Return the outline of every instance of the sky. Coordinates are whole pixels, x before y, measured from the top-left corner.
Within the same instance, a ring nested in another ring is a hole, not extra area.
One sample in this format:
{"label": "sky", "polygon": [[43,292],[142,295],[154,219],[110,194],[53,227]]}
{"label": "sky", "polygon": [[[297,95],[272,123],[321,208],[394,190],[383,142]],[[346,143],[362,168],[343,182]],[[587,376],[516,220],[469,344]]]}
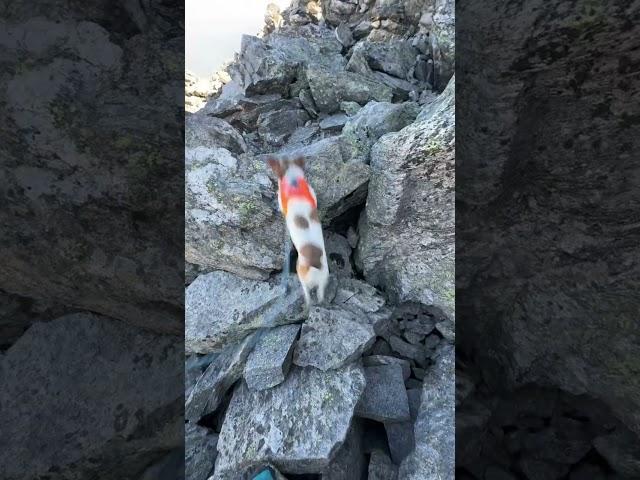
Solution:
{"label": "sky", "polygon": [[290,4],[290,0],[186,0],[185,24],[186,34],[185,44],[186,54],[186,68],[201,77],[207,77],[214,73],[225,61],[233,58],[233,54],[239,50],[242,33],[255,35],[263,29],[265,8],[270,3],[276,3],[282,10]]}

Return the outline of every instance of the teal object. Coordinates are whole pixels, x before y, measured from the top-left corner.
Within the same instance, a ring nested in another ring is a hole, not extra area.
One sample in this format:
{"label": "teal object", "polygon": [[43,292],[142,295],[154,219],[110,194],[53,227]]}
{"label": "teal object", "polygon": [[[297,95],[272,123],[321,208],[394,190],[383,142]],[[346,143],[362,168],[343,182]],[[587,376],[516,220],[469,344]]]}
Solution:
{"label": "teal object", "polygon": [[271,473],[269,469],[265,469],[256,476],[255,476],[253,480],[274,480],[274,478]]}

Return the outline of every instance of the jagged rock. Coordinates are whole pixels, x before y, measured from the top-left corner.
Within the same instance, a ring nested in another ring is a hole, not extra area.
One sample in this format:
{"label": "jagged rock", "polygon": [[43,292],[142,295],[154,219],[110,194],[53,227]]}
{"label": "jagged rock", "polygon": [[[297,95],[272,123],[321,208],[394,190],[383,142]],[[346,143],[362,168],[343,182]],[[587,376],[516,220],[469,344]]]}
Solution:
{"label": "jagged rock", "polygon": [[391,459],[384,453],[378,450],[376,450],[371,453],[368,469],[368,480],[398,480],[398,467],[392,463]]}
{"label": "jagged rock", "polygon": [[255,279],[264,279],[274,270],[281,268],[283,260],[281,251],[285,236],[284,224],[275,204],[276,190],[267,175],[265,163],[244,157],[236,158],[224,149],[202,146],[197,144],[187,144],[185,151],[186,172],[185,187],[185,260],[208,270],[222,269]]}
{"label": "jagged rock", "polygon": [[233,395],[220,434],[214,480],[235,480],[239,474],[250,467],[269,461],[282,471],[299,474],[306,473],[316,473],[326,468],[339,445],[344,442],[349,429],[355,406],[365,386],[365,378],[361,367],[351,364],[340,369],[323,372],[314,368],[292,368],[284,382],[268,390],[252,392],[244,384],[240,384]]}
{"label": "jagged rock", "polygon": [[192,423],[185,424],[185,436],[184,440],[185,450],[184,454],[185,460],[185,480],[206,480],[212,472],[217,454],[216,447],[219,436],[209,429]]}
{"label": "jagged rock", "polygon": [[376,286],[383,286],[395,301],[412,301],[439,307],[449,316],[454,316],[454,88],[454,79],[436,103],[428,107],[430,112],[398,132],[384,136],[372,147],[371,158],[372,174],[365,212],[360,221],[360,239],[356,252],[356,264],[362,269],[367,280]]}
{"label": "jagged rock", "polygon": [[319,112],[333,113],[339,110],[341,101],[354,101],[362,105],[372,100],[383,101],[392,101],[392,92],[389,87],[358,74],[350,72],[331,72],[315,69],[308,69],[306,74],[309,82],[309,87]]}
{"label": "jagged rock", "polygon": [[241,134],[228,123],[222,119],[201,114],[196,114],[186,117],[185,124],[185,146],[188,148],[203,148],[210,149],[223,148],[234,154],[239,154],[246,152],[247,148],[246,144]]}
{"label": "jagged rock", "polygon": [[[385,308],[385,300],[375,288],[361,280],[349,278],[342,278],[340,280],[336,295],[333,303],[356,313],[365,312],[371,324],[376,328],[381,327],[380,323],[389,318],[392,313]],[[371,314],[380,314],[380,317]]]}
{"label": "jagged rock", "polygon": [[273,3],[269,3],[266,8],[264,19],[263,33],[265,36],[277,30],[283,25],[284,19],[281,13],[280,9],[277,5]]}
{"label": "jagged rock", "polygon": [[455,0],[436,0],[431,29],[432,49],[437,69],[435,86],[439,89],[444,88],[454,72],[455,58]]}
{"label": "jagged rock", "polygon": [[351,117],[355,115],[362,107],[357,102],[347,101],[344,101],[340,102],[340,110],[344,112],[349,116]]}
{"label": "jagged rock", "polygon": [[426,356],[426,349],[421,345],[413,345],[403,340],[399,337],[392,334],[389,339],[389,343],[391,347],[394,351],[407,358],[412,359],[421,364],[425,362]]}
{"label": "jagged rock", "polygon": [[341,132],[344,126],[348,119],[347,115],[343,113],[339,113],[328,116],[321,120],[319,125],[321,129],[327,131],[331,133],[337,133]]}
{"label": "jagged rock", "polygon": [[187,353],[207,353],[222,349],[222,347],[239,341],[263,325],[273,326],[294,323],[302,318],[304,301],[301,290],[292,285],[287,293],[277,279],[267,282],[246,279],[223,271],[216,271],[199,277],[187,288],[185,298],[185,349]]}
{"label": "jagged rock", "polygon": [[403,377],[404,380],[408,379],[411,374],[411,368],[410,363],[406,360],[396,357],[385,355],[371,355],[363,357],[363,366],[378,366],[383,365],[398,364],[402,367]]}
{"label": "jagged rock", "polygon": [[305,110],[312,118],[316,118],[318,115],[318,111],[312,96],[310,90],[306,89],[302,89],[299,94],[299,98],[300,102]]}
{"label": "jagged rock", "polygon": [[338,25],[343,21],[348,21],[356,9],[356,2],[351,2],[347,0],[329,0],[321,2],[322,10],[322,14],[327,23],[331,25]]}
{"label": "jagged rock", "polygon": [[331,274],[340,277],[345,277],[350,278],[353,274],[353,270],[351,264],[351,254],[352,250],[346,238],[332,232],[325,232],[324,235],[325,249],[329,265],[329,270]]}
{"label": "jagged rock", "polygon": [[360,422],[355,419],[353,420],[345,441],[340,447],[333,458],[328,468],[325,469],[320,476],[321,480],[351,480],[355,478],[362,478],[362,475],[366,473],[367,465],[362,443],[363,429]]}
{"label": "jagged rock", "polygon": [[228,122],[239,130],[245,133],[252,133],[258,130],[260,117],[278,110],[286,111],[289,110],[300,110],[302,106],[300,102],[295,99],[283,99],[280,94],[266,94],[264,95],[257,95],[250,97],[242,97],[237,100],[238,110],[225,117]]}
{"label": "jagged rock", "polygon": [[286,93],[288,86],[295,79],[298,63],[288,57],[287,53],[272,47],[257,37],[249,35],[242,35],[241,48],[238,62],[241,72],[246,95],[273,93]]}
{"label": "jagged rock", "polygon": [[300,65],[311,66],[330,72],[339,72],[343,70],[345,65],[345,60],[341,53],[342,46],[335,37],[334,33],[327,29],[309,25],[294,32],[280,32],[269,36],[266,41],[269,46],[283,52],[289,60],[296,62]]}
{"label": "jagged rock", "polygon": [[418,114],[419,108],[417,104],[412,102],[393,104],[386,102],[378,102],[372,101],[360,109],[346,124],[342,131],[341,137],[346,149],[350,151],[352,159],[364,163],[369,163],[369,157],[371,148],[378,139],[387,133],[400,130],[412,122]]}
{"label": "jagged rock", "polygon": [[[321,219],[324,224],[343,213],[353,206],[362,202],[366,194],[369,175],[369,166],[349,161],[349,157],[343,157],[341,137],[330,137],[305,146],[286,150],[286,155],[292,158],[304,156],[306,174],[317,195]],[[267,158],[263,156],[259,158]]]}
{"label": "jagged rock", "polygon": [[285,110],[277,110],[264,113],[259,116],[257,121],[258,133],[261,139],[267,144],[274,146],[282,146],[296,128],[301,127],[309,120],[309,116],[305,110],[299,109],[293,110],[287,109]]}
{"label": "jagged rock", "polygon": [[593,445],[598,452],[606,459],[608,463],[615,471],[624,476],[630,478],[640,478],[640,441],[628,430],[620,428],[608,435],[600,436],[594,439]]}
{"label": "jagged rock", "polygon": [[408,75],[409,70],[413,67],[418,53],[411,43],[405,40],[392,40],[384,43],[360,42],[354,49],[354,54],[362,54],[365,58],[367,63],[372,70],[384,72],[390,75],[401,79],[406,80]]}
{"label": "jagged rock", "polygon": [[293,352],[293,346],[300,329],[298,324],[276,327],[264,333],[256,344],[246,363],[244,374],[248,387],[252,390],[263,390],[274,386],[284,381],[290,366]]}
{"label": "jagged rock", "polygon": [[221,88],[220,95],[208,101],[200,113],[207,115],[211,115],[219,117],[224,117],[242,109],[238,103],[240,99],[244,97],[244,91],[242,86],[237,82],[232,80]]}
{"label": "jagged rock", "polygon": [[400,465],[403,460],[413,451],[415,446],[414,429],[414,424],[418,414],[421,400],[422,389],[408,389],[407,396],[409,407],[410,417],[409,421],[392,423],[386,422],[384,425],[388,441],[390,454],[395,464]]}
{"label": "jagged rock", "polygon": [[525,457],[526,458],[520,458],[517,463],[519,468],[528,480],[536,480],[559,479],[565,477],[569,470],[569,467],[565,464],[557,463]]}
{"label": "jagged rock", "polygon": [[308,320],[303,324],[300,338],[297,344],[294,354],[294,364],[301,366],[312,366],[324,371],[339,368],[360,357],[365,350],[372,346],[375,339],[375,333],[373,328],[362,315],[355,314],[347,310],[335,308],[312,307]]}
{"label": "jagged rock", "polygon": [[235,382],[241,378],[247,357],[251,350],[251,344],[248,338],[236,345],[231,347],[221,353],[207,368],[197,381],[185,403],[185,417],[194,423],[202,417],[215,411],[218,407],[225,393]]}
{"label": "jagged rock", "polygon": [[[111,478],[139,477],[147,466],[168,451],[180,447],[184,440],[181,413],[183,406],[182,368],[176,368],[182,360],[181,337],[158,335],[110,318],[87,313],[79,313],[64,316],[46,323],[36,323],[10,347],[0,360],[0,404],[2,408],[0,419],[0,459],[3,480],[21,480],[28,478],[42,478],[52,474],[74,480],[99,477],[106,469]],[[37,449],[36,456],[24,445],[30,445]]]}
{"label": "jagged rock", "polygon": [[454,478],[455,434],[455,417],[454,366],[455,362],[453,346],[446,346],[441,351],[434,365],[430,367],[423,385],[421,404],[416,421],[414,429],[416,448],[401,464],[399,470],[399,478],[410,480],[428,480],[442,478]]}
{"label": "jagged rock", "polygon": [[355,42],[350,29],[346,23],[342,22],[337,26],[335,31],[336,37],[341,44],[346,48],[351,47]]}
{"label": "jagged rock", "polygon": [[410,416],[408,401],[403,378],[403,370],[400,364],[391,364],[364,368],[367,385],[361,398],[356,408],[356,414],[361,417],[386,422],[402,422],[408,420]]}

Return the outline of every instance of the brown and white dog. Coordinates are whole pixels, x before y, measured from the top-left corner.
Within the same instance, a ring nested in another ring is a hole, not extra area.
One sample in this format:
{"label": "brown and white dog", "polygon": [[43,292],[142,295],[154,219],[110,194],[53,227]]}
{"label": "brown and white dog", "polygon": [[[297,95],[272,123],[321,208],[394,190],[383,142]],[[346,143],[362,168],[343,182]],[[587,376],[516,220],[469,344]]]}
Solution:
{"label": "brown and white dog", "polygon": [[304,171],[304,161],[301,157],[292,161],[271,158],[266,161],[278,177],[278,198],[280,210],[285,218],[290,237],[298,253],[296,269],[304,294],[307,307],[311,304],[310,290],[317,288],[317,300],[322,304],[329,277],[328,263],[325,250],[321,223],[318,215],[316,194],[305,178]]}

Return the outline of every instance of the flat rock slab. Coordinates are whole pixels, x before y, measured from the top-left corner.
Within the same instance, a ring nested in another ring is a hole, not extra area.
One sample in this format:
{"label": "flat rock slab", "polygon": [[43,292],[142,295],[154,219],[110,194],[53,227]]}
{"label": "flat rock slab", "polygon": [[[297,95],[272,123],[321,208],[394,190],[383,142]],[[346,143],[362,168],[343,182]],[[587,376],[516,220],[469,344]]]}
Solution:
{"label": "flat rock slab", "polygon": [[180,336],[158,335],[103,316],[85,313],[67,315],[45,323],[35,323],[2,355],[0,365],[0,432],[0,462],[3,480],[19,480],[50,477],[77,480],[102,477],[106,468],[112,478],[139,478],[146,467],[168,451],[181,446],[184,440],[184,425],[180,415],[184,407],[183,369],[176,367],[184,362]]}
{"label": "flat rock slab", "polygon": [[247,361],[244,372],[245,381],[251,390],[263,390],[274,386],[284,381],[291,364],[294,343],[300,329],[300,325],[293,324],[278,327],[268,330],[257,342]]}
{"label": "flat rock slab", "polygon": [[324,371],[339,368],[360,357],[365,350],[372,346],[375,339],[375,333],[373,328],[362,315],[359,316],[350,311],[336,308],[313,307],[308,319],[303,325],[301,335],[294,353],[294,364],[301,366],[312,366]]}
{"label": "flat rock slab", "polygon": [[216,433],[209,429],[192,423],[187,423],[185,427],[185,480],[206,480],[212,472],[214,465],[217,452],[216,448],[218,437]]}
{"label": "flat rock slab", "polygon": [[187,353],[208,353],[221,350],[227,345],[237,343],[252,332],[266,324],[270,326],[293,323],[302,318],[303,310],[303,300],[301,288],[290,288],[288,292],[277,280],[269,282],[247,279],[222,271],[216,271],[199,277],[186,289],[185,321],[185,349]]}
{"label": "flat rock slab", "polygon": [[332,456],[346,438],[356,405],[365,387],[365,379],[362,367],[353,364],[340,369],[323,372],[314,368],[292,368],[284,382],[270,389],[253,392],[243,383],[238,386],[229,405],[220,434],[214,480],[235,480],[240,474],[253,466],[263,463],[271,463],[282,471],[299,474],[322,472],[329,464]]}
{"label": "flat rock slab", "polygon": [[403,340],[398,336],[392,335],[389,339],[389,343],[392,349],[399,354],[405,357],[412,359],[421,364],[425,363],[426,355],[426,350],[424,346],[420,345],[414,345],[407,342]]}
{"label": "flat rock slab", "polygon": [[410,377],[411,373],[411,365],[407,360],[396,357],[385,355],[372,355],[363,357],[363,366],[367,367],[371,366],[375,366],[395,364],[399,364],[402,368],[403,375],[403,379],[406,380]]}
{"label": "flat rock slab", "polygon": [[384,422],[403,422],[410,419],[410,413],[407,395],[404,384],[402,367],[398,364],[391,364],[364,368],[367,385],[356,410],[358,416]]}
{"label": "flat rock slab", "polygon": [[405,422],[391,423],[385,423],[385,427],[390,453],[394,463],[398,465],[412,452],[415,446],[414,429],[414,423],[417,417],[419,410],[422,391],[418,389],[411,389],[406,391],[409,404],[410,420]]}
{"label": "flat rock slab", "polygon": [[195,422],[204,416],[216,410],[225,393],[235,382],[241,378],[247,357],[251,350],[249,338],[244,341],[225,350],[210,364],[194,386],[185,403],[185,417]]}

